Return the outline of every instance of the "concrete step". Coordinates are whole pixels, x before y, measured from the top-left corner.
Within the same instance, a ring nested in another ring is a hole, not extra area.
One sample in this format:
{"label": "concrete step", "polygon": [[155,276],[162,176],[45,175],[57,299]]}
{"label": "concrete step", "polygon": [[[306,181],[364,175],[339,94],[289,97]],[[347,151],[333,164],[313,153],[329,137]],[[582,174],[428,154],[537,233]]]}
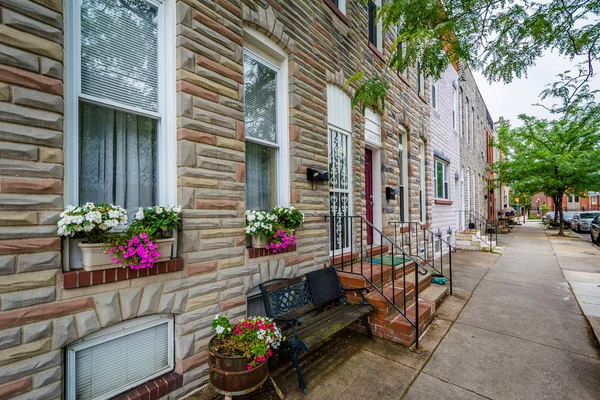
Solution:
{"label": "concrete step", "polygon": [[432,284],[421,293],[419,293],[419,297],[422,299],[431,301],[436,304],[436,307],[440,305],[448,294],[449,292],[449,282],[445,285]]}

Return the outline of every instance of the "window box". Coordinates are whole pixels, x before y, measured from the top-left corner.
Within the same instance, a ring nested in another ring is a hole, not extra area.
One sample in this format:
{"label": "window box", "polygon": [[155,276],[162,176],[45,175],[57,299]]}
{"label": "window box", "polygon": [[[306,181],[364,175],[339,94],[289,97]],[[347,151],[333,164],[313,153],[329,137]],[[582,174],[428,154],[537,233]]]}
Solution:
{"label": "window box", "polygon": [[275,254],[273,250],[262,248],[248,248],[248,257],[251,258],[255,258],[268,256],[277,255],[284,253],[286,253],[295,252],[297,249],[296,245],[292,245],[287,248],[283,250],[276,253]]}

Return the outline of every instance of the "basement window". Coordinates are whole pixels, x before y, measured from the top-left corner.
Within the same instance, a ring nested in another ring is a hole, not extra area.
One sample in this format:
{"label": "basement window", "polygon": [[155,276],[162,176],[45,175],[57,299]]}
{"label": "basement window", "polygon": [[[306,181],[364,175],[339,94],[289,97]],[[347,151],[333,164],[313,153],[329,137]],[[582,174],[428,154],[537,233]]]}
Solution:
{"label": "basement window", "polygon": [[101,330],[78,341],[67,347],[66,356],[66,400],[103,400],[111,398],[143,383],[172,371],[174,367],[173,336],[174,332],[173,315],[154,315],[123,322]]}

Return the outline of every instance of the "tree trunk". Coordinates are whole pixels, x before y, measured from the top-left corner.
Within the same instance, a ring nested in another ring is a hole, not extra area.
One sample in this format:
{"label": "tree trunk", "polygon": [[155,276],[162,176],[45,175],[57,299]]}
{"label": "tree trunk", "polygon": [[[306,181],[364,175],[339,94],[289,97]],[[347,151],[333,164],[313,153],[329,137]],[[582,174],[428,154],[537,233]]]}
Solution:
{"label": "tree trunk", "polygon": [[[554,206],[554,222],[555,224],[558,222],[559,210],[563,207],[559,207],[559,203],[558,198],[557,196],[553,196]],[[562,200],[562,197],[561,198]]]}
{"label": "tree trunk", "polygon": [[562,193],[559,193],[559,195],[557,197],[559,201],[558,202],[560,217],[559,233],[557,234],[560,236],[565,236],[564,233],[564,218],[562,204],[562,200],[563,198]]}

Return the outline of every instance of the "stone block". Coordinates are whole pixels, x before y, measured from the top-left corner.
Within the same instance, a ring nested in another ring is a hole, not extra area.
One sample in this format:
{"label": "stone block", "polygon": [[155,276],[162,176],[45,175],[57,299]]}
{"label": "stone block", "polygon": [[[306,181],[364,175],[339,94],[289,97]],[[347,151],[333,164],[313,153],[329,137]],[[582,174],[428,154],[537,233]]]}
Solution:
{"label": "stone block", "polygon": [[23,326],[23,341],[26,343],[49,337],[52,335],[52,321],[49,320]]}
{"label": "stone block", "polygon": [[44,75],[63,80],[63,64],[57,61],[47,58],[41,57],[41,65],[40,72]]}
{"label": "stone block", "polygon": [[0,142],[0,158],[13,159],[29,161],[38,161],[38,148],[32,145],[15,143],[7,142]]}
{"label": "stone block", "polygon": [[4,293],[17,291],[30,289],[52,285],[55,283],[55,279],[56,271],[36,271],[38,272],[25,273],[14,275],[9,275],[0,279],[0,293]]}
{"label": "stone block", "polygon": [[0,83],[0,101],[10,101],[10,86],[6,85],[8,84]]}
{"label": "stone block", "polygon": [[[24,107],[15,104],[5,103],[0,103],[0,119],[9,122],[57,130],[63,130],[63,118],[61,114]],[[2,72],[0,68],[0,75]]]}
{"label": "stone block", "polygon": [[65,346],[77,340],[78,336],[77,331],[75,325],[75,321],[73,316],[67,316],[56,319],[53,324],[52,350],[60,349]]}
{"label": "stone block", "polygon": [[13,87],[13,103],[17,104],[54,112],[63,114],[64,110],[64,102],[62,97],[55,95],[31,89],[19,87]]}
{"label": "stone block", "polygon": [[62,370],[61,366],[57,366],[42,371],[38,373],[33,376],[33,387],[38,388],[61,380],[62,376]]}
{"label": "stone block", "polygon": [[6,366],[0,367],[0,384],[13,381],[27,375],[58,365],[60,365],[62,357],[62,352],[58,350],[57,351],[53,351],[40,355],[31,357],[22,361],[12,363]]}
{"label": "stone block", "polygon": [[40,55],[48,57],[57,60],[62,61],[63,57],[63,50],[62,45],[29,33],[24,32],[5,25],[0,25],[0,42]]}
{"label": "stone block", "polygon": [[176,295],[175,293],[171,293],[160,296],[160,299],[158,307],[157,313],[161,313],[166,314],[171,313],[175,299]]}
{"label": "stone block", "polygon": [[194,53],[191,51],[183,47],[179,47],[177,50],[177,62],[178,68],[182,68],[193,73],[195,69],[194,57]]}
{"label": "stone block", "polygon": [[19,272],[29,272],[39,270],[52,269],[61,267],[61,252],[43,252],[37,253],[23,255],[19,256],[18,261],[18,266]]}
{"label": "stone block", "polygon": [[26,196],[13,194],[0,194],[0,209],[9,210],[21,210],[58,209],[62,208],[63,201],[63,197],[59,195],[30,195]]}
{"label": "stone block", "polygon": [[6,45],[0,44],[0,63],[8,65],[15,67],[37,72],[39,67],[38,61],[38,57],[35,55]]}
{"label": "stone block", "polygon": [[8,383],[0,386],[0,399],[5,400],[10,398],[14,398],[14,396],[21,393],[26,392],[30,390],[32,386],[32,379],[28,376]]}
{"label": "stone block", "polygon": [[207,284],[201,285],[195,286],[197,287],[192,288],[188,291],[188,295],[191,302],[192,298],[211,293],[215,293],[224,290],[227,286],[227,281],[221,280],[222,281],[212,282]]}
{"label": "stone block", "polygon": [[140,316],[153,314],[157,312],[158,305],[160,298],[161,290],[163,285],[161,282],[156,284],[146,285],[143,289],[142,297],[140,303],[139,309],[137,315]]}
{"label": "stone block", "polygon": [[61,131],[55,131],[29,127],[25,126],[0,122],[0,139],[5,140],[24,143],[28,143],[54,147],[62,147],[63,143],[63,136]]}
{"label": "stone block", "polygon": [[[2,5],[18,12],[36,19],[51,25],[57,28],[62,28],[63,19],[60,11],[62,11],[62,2],[59,0],[37,0],[33,2],[29,0],[2,0]],[[36,2],[45,5],[36,4]]]}
{"label": "stone block", "polygon": [[38,213],[33,211],[29,212],[0,211],[0,226],[30,225],[34,225],[37,224],[38,218]]}
{"label": "stone block", "polygon": [[219,312],[219,308],[218,304],[214,304],[216,305],[212,305],[181,314],[180,319],[179,317],[178,323],[183,324],[205,317],[210,316],[214,316]]}
{"label": "stone block", "polygon": [[13,256],[0,256],[0,275],[2,275],[11,274],[15,272],[15,257]]}
{"label": "stone block", "polygon": [[177,144],[177,166],[196,166],[196,158],[195,147],[194,143],[188,142],[190,141],[180,140]]}
{"label": "stone block", "polygon": [[191,334],[183,336],[177,336],[175,340],[175,358],[180,360],[185,359],[194,355],[194,334]]}
{"label": "stone block", "polygon": [[92,308],[94,304],[92,298],[79,298],[77,299],[55,303],[39,305],[39,306],[0,313],[0,329],[18,326],[71,314]]}
{"label": "stone block", "polygon": [[25,290],[14,292],[1,296],[2,311],[4,311],[38,304],[52,302],[56,299],[55,287],[51,286],[32,290]]}
{"label": "stone block", "polygon": [[21,14],[16,13],[10,10],[5,9],[3,13],[3,21],[6,25],[19,30],[30,33],[39,37],[46,38],[55,42],[61,44],[63,39],[62,30],[33,19]]}
{"label": "stone block", "polygon": [[40,163],[17,161],[0,160],[0,170],[4,171],[7,175],[28,177],[57,178],[62,178],[63,168],[61,165],[53,164]]}
{"label": "stone block", "polygon": [[0,189],[3,193],[36,194],[62,194],[62,181],[57,179],[32,179],[10,178],[3,178],[0,183]]}
{"label": "stone block", "polygon": [[181,241],[179,242],[181,246],[182,252],[199,251],[199,231],[192,231],[186,230],[181,233]]}
{"label": "stone block", "polygon": [[39,223],[42,225],[53,225],[57,223],[57,222],[60,218],[60,212],[56,211],[44,211],[39,213]]}
{"label": "stone block", "polygon": [[21,239],[39,238],[52,236],[56,234],[56,227],[54,226],[25,225],[23,226],[9,226],[4,228],[0,230],[0,240],[9,239],[14,239],[23,238]]}
{"label": "stone block", "polygon": [[96,295],[93,299],[98,317],[100,323],[102,327],[106,327],[114,324],[121,321],[121,312],[119,302],[119,298],[116,293],[105,293],[107,294]]}
{"label": "stone block", "polygon": [[174,281],[167,282],[164,284],[163,293],[168,293],[188,289],[198,285],[215,281],[217,277],[216,273],[211,274],[205,274],[201,275]]}
{"label": "stone block", "polygon": [[61,95],[63,94],[63,85],[62,80],[60,80],[48,77],[35,73],[12,67],[0,64],[0,76],[2,76],[4,82],[11,83],[21,86],[27,87]]}
{"label": "stone block", "polygon": [[174,303],[171,312],[174,314],[179,314],[184,313],[187,305],[188,293],[188,291],[179,291],[181,292],[176,292],[175,297]]}
{"label": "stone block", "polygon": [[50,163],[63,163],[64,161],[63,151],[61,149],[51,148],[40,148],[40,161]]}
{"label": "stone block", "polygon": [[21,343],[21,329],[18,327],[13,328],[0,331],[0,350],[18,345]]}
{"label": "stone block", "polygon": [[84,312],[76,314],[75,316],[77,332],[79,338],[84,337],[100,329],[101,329],[95,310],[89,310]]}
{"label": "stone block", "polygon": [[130,319],[136,317],[140,302],[142,292],[142,288],[135,287],[137,288],[126,289],[119,292],[122,316],[123,320]]}
{"label": "stone block", "polygon": [[0,350],[0,367],[29,358],[36,355],[50,351],[50,339],[42,339],[37,341],[23,344],[16,346]]}
{"label": "stone block", "polygon": [[62,386],[62,382],[58,381],[31,391],[18,396],[13,397],[12,400],[20,400],[43,399],[50,399],[54,400],[61,397]]}
{"label": "stone block", "polygon": [[219,301],[219,293],[213,293],[209,294],[193,297],[195,298],[189,298],[187,302],[186,312],[195,310],[204,307],[214,304],[217,304]]}

